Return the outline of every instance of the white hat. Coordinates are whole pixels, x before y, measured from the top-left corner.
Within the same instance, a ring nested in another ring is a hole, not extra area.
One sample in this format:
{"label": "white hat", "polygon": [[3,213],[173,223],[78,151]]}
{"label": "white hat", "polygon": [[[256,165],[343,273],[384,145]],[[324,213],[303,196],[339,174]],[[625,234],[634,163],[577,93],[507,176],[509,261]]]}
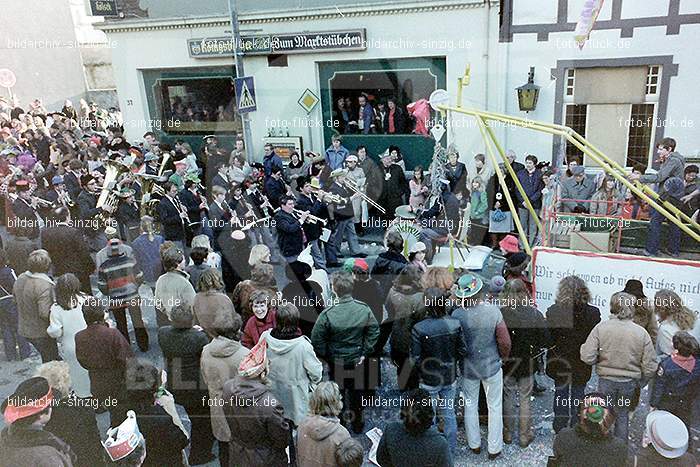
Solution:
{"label": "white hat", "polygon": [[414,244],[410,247],[409,254],[412,253],[422,252],[426,251],[426,245],[422,242],[419,241]]}
{"label": "white hat", "polygon": [[141,442],[142,437],[137,424],[135,412],[131,410],[127,412],[127,418],[118,427],[108,429],[107,434],[107,439],[102,443],[109,456],[112,461],[117,461],[124,458],[133,452]]}
{"label": "white hat", "polygon": [[649,413],[646,419],[646,435],[658,453],[664,457],[670,459],[677,458],[681,456],[687,451],[689,438],[687,428],[681,419],[674,415],[666,411],[660,410],[656,410]]}

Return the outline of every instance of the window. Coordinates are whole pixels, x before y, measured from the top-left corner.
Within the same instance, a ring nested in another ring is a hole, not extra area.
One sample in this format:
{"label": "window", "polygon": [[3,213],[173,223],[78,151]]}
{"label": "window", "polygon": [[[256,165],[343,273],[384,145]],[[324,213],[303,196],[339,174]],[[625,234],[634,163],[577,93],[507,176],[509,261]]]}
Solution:
{"label": "window", "polygon": [[[411,134],[415,124],[409,116],[406,106],[411,103],[423,98],[428,99],[430,95],[437,87],[436,76],[427,69],[340,72],[335,74],[329,82],[331,90],[332,104],[332,113],[335,127],[340,133],[351,134]],[[374,113],[374,117],[362,119],[359,114],[360,102],[364,96],[365,101],[371,108]],[[392,125],[389,118],[392,108],[394,117]],[[367,129],[368,123],[374,127]]]}
{"label": "window", "polygon": [[651,148],[652,134],[654,130],[654,124],[655,104],[651,103],[633,104],[631,108],[626,166],[631,167],[640,166],[647,167]]}
{"label": "window", "polygon": [[[585,138],[586,128],[587,105],[579,104],[568,104],[565,108],[565,125],[571,128]],[[566,147],[566,153],[567,161],[570,156],[576,156],[583,157],[583,152],[567,140]]]}
{"label": "window", "polygon": [[575,83],[575,69],[567,69],[566,74],[566,96],[572,96],[574,95]]}
{"label": "window", "polygon": [[646,87],[646,96],[654,96],[658,94],[658,85],[661,71],[661,67],[657,65],[649,66],[648,69]]}
{"label": "window", "polygon": [[159,113],[162,119],[163,130],[171,134],[185,134],[198,133],[207,134],[220,131],[234,132],[239,133],[243,129],[240,116],[235,109],[235,93],[232,79],[228,77],[209,77],[205,78],[186,78],[158,80],[155,87]]}

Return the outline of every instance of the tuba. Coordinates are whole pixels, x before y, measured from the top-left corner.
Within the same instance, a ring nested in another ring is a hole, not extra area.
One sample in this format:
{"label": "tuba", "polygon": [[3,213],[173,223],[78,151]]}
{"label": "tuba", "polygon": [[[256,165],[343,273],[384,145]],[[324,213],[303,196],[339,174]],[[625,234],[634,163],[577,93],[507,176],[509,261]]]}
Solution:
{"label": "tuba", "polygon": [[98,198],[96,205],[98,209],[107,204],[115,205],[113,200],[108,199],[112,197],[116,197],[115,191],[117,187],[118,181],[121,175],[130,171],[128,166],[120,162],[112,160],[104,160],[103,164],[106,170],[101,192]]}
{"label": "tuba", "polygon": [[138,180],[141,186],[141,207],[140,212],[141,216],[152,215],[153,208],[153,204],[157,202],[159,198],[165,197],[165,191],[158,183],[165,181],[165,177],[164,177],[142,173],[133,173],[132,175]]}

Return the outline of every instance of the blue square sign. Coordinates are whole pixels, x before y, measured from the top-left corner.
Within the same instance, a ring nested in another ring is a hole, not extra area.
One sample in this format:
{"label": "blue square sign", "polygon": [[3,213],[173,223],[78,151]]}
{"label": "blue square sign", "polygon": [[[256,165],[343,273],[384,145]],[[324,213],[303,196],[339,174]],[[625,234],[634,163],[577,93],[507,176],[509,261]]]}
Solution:
{"label": "blue square sign", "polygon": [[234,79],[234,82],[236,98],[236,106],[239,114],[255,111],[257,110],[257,105],[255,91],[254,80],[253,76],[247,76]]}

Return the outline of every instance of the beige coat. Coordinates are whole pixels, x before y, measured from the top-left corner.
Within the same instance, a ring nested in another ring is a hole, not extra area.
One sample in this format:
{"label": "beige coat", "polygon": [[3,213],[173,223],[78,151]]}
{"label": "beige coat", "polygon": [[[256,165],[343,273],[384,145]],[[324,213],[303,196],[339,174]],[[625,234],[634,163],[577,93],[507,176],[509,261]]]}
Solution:
{"label": "beige coat", "polygon": [[25,271],[16,280],[13,287],[13,294],[16,301],[18,313],[18,331],[21,336],[31,339],[48,337],[47,330],[49,324],[50,310],[54,300],[54,283],[47,274]]}
{"label": "beige coat", "polygon": [[587,339],[580,349],[581,360],[588,365],[596,365],[596,371],[599,377],[643,379],[651,378],[657,369],[656,354],[650,336],[646,330],[631,320],[620,320],[613,316],[609,320],[601,322],[592,330]]}
{"label": "beige coat", "polygon": [[216,337],[216,333],[213,330],[214,321],[220,313],[227,313],[231,315],[236,313],[231,299],[224,293],[213,291],[200,292],[195,295],[193,303],[194,324],[201,326],[208,335],[212,338]]}
{"label": "beige coat", "polygon": [[333,467],[337,466],[335,455],[337,447],[344,441],[351,437],[346,428],[341,425],[339,419],[317,415],[306,417],[299,427],[297,433],[297,461],[299,467]]}
{"label": "beige coat", "polygon": [[170,312],[174,306],[182,304],[192,306],[196,293],[193,287],[189,281],[189,276],[184,272],[175,270],[168,272],[160,276],[156,283],[154,294],[155,306],[170,318]]}
{"label": "beige coat", "polygon": [[210,408],[212,431],[216,439],[223,442],[229,442],[231,438],[231,433],[223,412],[223,384],[237,375],[238,367],[245,356],[249,353],[249,349],[245,348],[238,342],[219,335],[203,348],[200,365],[203,381],[208,387],[210,399]]}

